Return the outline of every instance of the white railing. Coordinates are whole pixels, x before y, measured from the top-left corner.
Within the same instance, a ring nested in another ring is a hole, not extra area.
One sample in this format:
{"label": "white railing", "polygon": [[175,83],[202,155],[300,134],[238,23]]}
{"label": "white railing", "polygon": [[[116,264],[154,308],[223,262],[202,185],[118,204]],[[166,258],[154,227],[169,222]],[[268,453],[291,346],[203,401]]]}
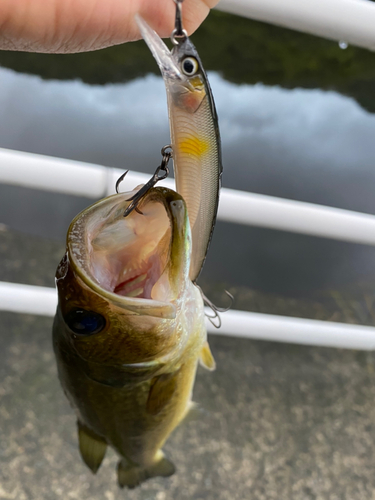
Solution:
{"label": "white railing", "polygon": [[374,51],[375,47],[375,4],[367,0],[221,0],[216,8],[224,11],[261,21],[312,34],[337,41],[341,41]]}
{"label": "white railing", "polygon": [[[296,201],[224,188],[221,192],[218,219],[229,222],[294,232],[363,244],[375,245],[375,216],[357,212]],[[114,193],[115,182],[124,171],[117,169],[39,155],[8,150],[0,148],[0,183],[10,184],[75,195],[80,195],[96,199]],[[145,183],[151,176],[130,171],[121,187],[122,190],[132,190],[136,185]],[[174,188],[174,180],[167,179],[160,184]]]}
{"label": "white railing", "polygon": [[[222,325],[220,329],[214,328],[208,320],[206,322],[209,333],[236,337],[303,344],[356,349],[371,350],[375,349],[375,328],[364,326],[288,317],[232,310],[221,315]],[[0,282],[0,311],[34,314],[53,317],[55,313],[57,304],[57,294],[55,289],[44,287]],[[208,314],[213,313],[208,309]]]}
{"label": "white railing", "polygon": [[[222,189],[219,219],[237,223],[278,229],[360,243],[375,245],[375,217],[360,213],[227,189]],[[217,330],[207,323],[208,329],[210,333],[240,337],[334,347],[365,349],[375,350],[375,328],[365,326],[345,324],[238,311],[230,311],[222,315],[222,328]],[[0,149],[0,182],[64,193],[99,198],[113,193],[115,182],[122,171],[95,165],[32,154]],[[0,310],[53,316],[57,302],[56,290],[49,288],[0,282]],[[125,184],[125,188],[131,189],[148,179],[149,175],[129,172]],[[166,180],[163,184],[173,188],[174,180]]]}

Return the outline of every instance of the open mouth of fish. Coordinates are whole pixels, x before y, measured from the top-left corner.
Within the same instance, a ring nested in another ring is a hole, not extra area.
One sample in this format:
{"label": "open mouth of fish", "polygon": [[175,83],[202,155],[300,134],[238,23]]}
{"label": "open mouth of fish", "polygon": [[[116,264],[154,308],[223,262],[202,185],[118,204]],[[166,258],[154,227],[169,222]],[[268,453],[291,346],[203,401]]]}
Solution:
{"label": "open mouth of fish", "polygon": [[[127,217],[122,216],[128,204],[126,200],[134,193],[126,193],[110,197],[94,205],[81,217],[76,218],[71,227],[68,245],[75,260],[83,270],[87,278],[106,292],[130,299],[150,299],[154,301],[165,302],[171,300],[171,256],[174,242],[173,231],[175,219],[165,198],[165,193],[171,193],[180,199],[173,202],[184,209],[184,203],[178,194],[164,188],[155,188],[146,195],[139,207],[142,213],[133,210]],[[186,245],[182,246],[180,254],[186,253]]]}
{"label": "open mouth of fish", "polygon": [[170,223],[164,208],[159,202],[150,202],[142,207],[142,215],[134,210],[126,219],[120,213],[120,218],[109,224],[102,223],[91,231],[88,237],[90,253],[90,266],[92,275],[103,288],[120,296],[155,299],[161,286],[159,281],[165,269],[168,256],[171,236]]}

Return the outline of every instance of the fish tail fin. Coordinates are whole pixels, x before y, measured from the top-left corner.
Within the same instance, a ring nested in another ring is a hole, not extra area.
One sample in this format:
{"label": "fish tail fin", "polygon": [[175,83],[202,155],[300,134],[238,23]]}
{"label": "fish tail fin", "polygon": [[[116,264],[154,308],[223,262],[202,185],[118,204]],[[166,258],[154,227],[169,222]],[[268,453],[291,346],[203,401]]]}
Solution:
{"label": "fish tail fin", "polygon": [[118,482],[121,489],[125,486],[130,489],[134,488],[150,478],[159,476],[166,477],[173,475],[175,471],[175,466],[165,457],[163,452],[159,450],[156,455],[154,463],[150,466],[144,467],[134,464],[130,464],[125,460],[120,460],[118,467]]}
{"label": "fish tail fin", "polygon": [[79,448],[82,459],[89,468],[95,474],[99,468],[104,458],[107,448],[107,444],[104,439],[99,436],[91,430],[78,421],[78,428]]}

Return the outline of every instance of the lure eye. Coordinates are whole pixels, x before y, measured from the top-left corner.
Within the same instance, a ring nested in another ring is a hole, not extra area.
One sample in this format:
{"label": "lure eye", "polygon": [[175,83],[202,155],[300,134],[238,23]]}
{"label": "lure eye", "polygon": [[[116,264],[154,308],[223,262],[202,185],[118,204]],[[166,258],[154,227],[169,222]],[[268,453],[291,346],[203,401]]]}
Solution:
{"label": "lure eye", "polygon": [[65,318],[65,321],[69,328],[76,334],[82,336],[87,336],[92,335],[98,333],[104,329],[106,322],[105,318],[101,315],[92,311],[88,311],[83,309],[74,309],[68,313]]}
{"label": "lure eye", "polygon": [[182,62],[182,70],[184,74],[188,76],[192,76],[197,72],[199,68],[198,61],[193,57],[186,57]]}

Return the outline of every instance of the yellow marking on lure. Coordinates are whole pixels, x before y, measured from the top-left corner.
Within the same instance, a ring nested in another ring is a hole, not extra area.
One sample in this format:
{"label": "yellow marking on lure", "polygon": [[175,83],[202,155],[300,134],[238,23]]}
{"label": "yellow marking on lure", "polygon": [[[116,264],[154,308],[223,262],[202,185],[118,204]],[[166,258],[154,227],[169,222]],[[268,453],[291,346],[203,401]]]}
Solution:
{"label": "yellow marking on lure", "polygon": [[192,155],[199,157],[206,153],[209,149],[210,145],[208,141],[197,137],[193,137],[191,138],[187,138],[179,141],[178,146],[180,152]]}

